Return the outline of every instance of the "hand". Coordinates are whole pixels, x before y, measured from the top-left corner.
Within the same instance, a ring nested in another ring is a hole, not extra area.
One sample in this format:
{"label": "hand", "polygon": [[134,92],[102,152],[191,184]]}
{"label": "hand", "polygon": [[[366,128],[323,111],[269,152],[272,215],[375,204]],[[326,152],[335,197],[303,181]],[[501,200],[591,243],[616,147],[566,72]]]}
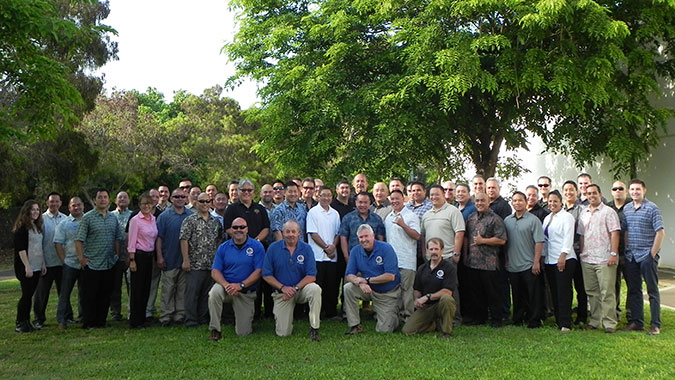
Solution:
{"label": "hand", "polygon": [[47,273],[47,269],[45,265],[43,264],[42,268],[41,269],[41,273],[43,276]]}
{"label": "hand", "polygon": [[562,253],[559,258],[557,264],[558,270],[561,272],[563,272],[565,268],[566,262],[567,253]]}
{"label": "hand", "polygon": [[129,270],[132,272],[136,272],[137,270],[136,262],[134,261],[130,261],[129,266]]}
{"label": "hand", "polygon": [[33,272],[31,268],[30,267],[26,267],[25,270],[25,274],[27,278],[32,278],[33,274]]}
{"label": "hand", "polygon": [[484,239],[481,235],[479,231],[475,237],[474,236],[474,241],[472,245],[480,245],[484,244]]}
{"label": "hand", "polygon": [[534,262],[531,271],[534,275],[538,275],[541,273],[541,269],[540,264],[538,261]]}
{"label": "hand", "polygon": [[328,256],[332,259],[334,257],[335,247],[333,244],[329,244],[324,250]]}
{"label": "hand", "polygon": [[285,301],[286,301],[292,298],[296,295],[296,291],[295,291],[294,287],[288,286],[284,286],[282,289],[283,295],[282,299]]}
{"label": "hand", "polygon": [[460,255],[454,255],[453,254],[452,259],[455,263],[459,263],[460,259]]}
{"label": "hand", "polygon": [[360,283],[359,286],[363,293],[366,294],[370,294],[372,293],[372,289],[371,288],[368,284],[364,282],[365,283]]}
{"label": "hand", "polygon": [[87,266],[90,261],[91,260],[85,257],[79,260],[80,264],[83,269]]}
{"label": "hand", "polygon": [[162,270],[165,270],[166,268],[166,263],[162,256],[160,255],[157,259],[157,267]]}
{"label": "hand", "polygon": [[415,299],[414,304],[417,309],[423,309],[428,299],[426,296],[427,295],[422,296],[422,297]]}
{"label": "hand", "polygon": [[395,219],[394,223],[399,226],[403,228],[406,224],[403,218],[404,217],[399,216]]}
{"label": "hand", "polygon": [[610,256],[609,261],[608,259],[607,265],[610,266],[617,265],[618,263],[618,256]]}
{"label": "hand", "polygon": [[184,261],[181,266],[181,267],[184,271],[189,272],[190,270],[190,265],[189,261],[187,262]]}
{"label": "hand", "polygon": [[228,295],[233,296],[239,295],[238,294],[239,292],[241,288],[242,287],[238,284],[228,283],[224,288]]}

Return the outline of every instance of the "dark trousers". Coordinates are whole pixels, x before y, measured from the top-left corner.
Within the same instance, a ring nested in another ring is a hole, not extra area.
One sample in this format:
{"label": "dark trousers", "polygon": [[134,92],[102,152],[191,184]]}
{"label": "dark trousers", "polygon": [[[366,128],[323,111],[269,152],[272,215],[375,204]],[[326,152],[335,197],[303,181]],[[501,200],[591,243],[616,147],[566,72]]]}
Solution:
{"label": "dark trousers", "polygon": [[[260,279],[258,283],[258,287],[256,291],[256,298],[254,304],[254,318],[259,318],[261,314],[265,317],[269,318],[273,317],[273,309],[274,301],[273,303],[272,293],[274,289],[264,280]],[[225,305],[231,305],[230,303]]]}
{"label": "dark trousers", "polygon": [[480,270],[466,267],[466,274],[468,289],[467,299],[469,304],[461,306],[467,312],[467,316],[474,322],[482,324],[487,322],[489,316],[493,323],[500,323],[502,320],[502,300],[499,293],[500,277],[499,271]]}
{"label": "dark trousers", "polygon": [[565,268],[561,273],[558,269],[557,265],[545,265],[545,272],[551,288],[551,296],[553,300],[554,311],[557,325],[561,328],[571,328],[571,307],[573,295],[572,288],[572,282],[577,264],[577,259],[567,259]]}
{"label": "dark trousers", "polygon": [[500,270],[499,268],[498,289],[498,293],[499,293],[502,311],[502,316],[505,318],[510,315],[511,307],[511,303],[510,278],[509,274],[506,270],[505,265],[505,251],[504,246],[501,246],[499,254],[499,262]]}
{"label": "dark trousers", "polygon": [[78,304],[79,306],[78,310],[81,318],[82,310],[82,287],[79,281],[81,270],[64,265],[63,270],[61,288],[57,310],[57,322],[61,323],[65,323],[69,320],[74,319],[73,312],[70,300],[71,294],[76,282],[78,282]]}
{"label": "dark trousers", "polygon": [[[45,322],[46,318],[45,314],[49,299],[49,294],[53,283],[56,282],[57,298],[61,291],[61,286],[63,269],[62,264],[58,266],[48,267],[45,275],[40,277],[36,291],[33,300],[33,307],[35,320],[41,323]],[[70,314],[72,315],[72,310],[70,310]]]}
{"label": "dark trousers", "polygon": [[331,318],[337,316],[337,307],[340,281],[341,277],[338,271],[338,262],[322,261],[316,262],[317,272],[316,282],[322,288],[322,308],[321,313],[324,318]]}
{"label": "dark trousers", "polygon": [[130,287],[129,281],[127,277],[127,269],[126,262],[118,260],[113,268],[113,280],[111,297],[110,306],[110,312],[113,317],[120,316],[122,315],[121,297],[122,293],[122,289],[123,279],[127,290],[127,295],[129,295],[129,291]]}
{"label": "dark trousers", "polygon": [[654,258],[650,255],[644,260],[638,264],[634,259],[626,262],[627,275],[626,278],[628,289],[627,303],[631,314],[630,322],[644,327],[644,304],[642,290],[642,281],[643,277],[646,285],[649,298],[651,317],[651,327],[661,327],[660,312],[660,295],[658,287],[658,266],[659,254]]}
{"label": "dark trousers", "polygon": [[208,307],[208,294],[213,284],[211,276],[211,271],[207,270],[191,270],[186,272],[185,307],[185,325],[189,327],[193,327],[201,324],[205,324],[209,323],[210,319]]}
{"label": "dark trousers", "polygon": [[106,270],[93,270],[86,267],[81,271],[80,283],[82,287],[82,301],[83,313],[82,318],[83,328],[101,327],[105,327],[108,310],[110,303],[114,272],[114,268]]}
{"label": "dark trousers", "polygon": [[513,320],[514,324],[519,325],[525,322],[529,328],[535,328],[541,326],[542,305],[541,301],[542,283],[540,276],[532,273],[531,269],[520,272],[509,273],[511,288],[513,296]]}
{"label": "dark trousers", "polygon": [[[627,279],[627,270],[625,261],[623,257],[619,261],[616,278],[615,289],[616,298],[617,304],[616,302],[617,321],[619,321],[620,317],[621,310],[620,306],[621,300],[621,284],[622,278]],[[630,321],[630,310],[627,304],[626,307],[626,319]]]}
{"label": "dark trousers", "polygon": [[576,292],[577,304],[577,310],[576,323],[586,323],[588,319],[588,298],[585,289],[581,267],[577,264],[573,279],[574,284],[574,288]]}
{"label": "dark trousers", "polygon": [[39,271],[33,272],[33,276],[29,278],[26,277],[25,268],[22,262],[16,257],[14,263],[15,274],[20,283],[22,293],[17,306],[17,311],[16,322],[30,322],[30,317],[31,301],[36,290],[39,282],[41,272]]}
{"label": "dark trousers", "polygon": [[149,298],[152,273],[153,260],[154,252],[137,251],[135,254],[136,271],[131,273],[130,296],[130,312],[129,323],[130,327],[138,327],[145,323],[146,317],[146,308]]}

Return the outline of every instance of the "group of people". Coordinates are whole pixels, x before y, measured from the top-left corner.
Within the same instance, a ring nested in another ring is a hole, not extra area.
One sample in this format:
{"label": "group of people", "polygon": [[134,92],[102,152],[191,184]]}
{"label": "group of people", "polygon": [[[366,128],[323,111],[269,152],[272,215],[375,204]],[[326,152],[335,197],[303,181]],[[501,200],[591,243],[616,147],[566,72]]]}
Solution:
{"label": "group of people", "polygon": [[[571,330],[573,285],[577,293],[576,324],[615,333],[619,316],[621,274],[625,277],[628,289],[626,330],[644,330],[642,279],[646,281],[651,313],[650,335],[659,334],[661,328],[657,268],[664,231],[659,209],[645,198],[646,186],[641,180],[613,183],[611,201],[606,201],[587,173],[564,183],[561,191],[553,190],[551,179],[544,176],[524,191],[513,192],[510,205],[500,194],[500,180],[475,176],[469,184],[448,182],[427,187],[417,180],[406,184],[398,178],[369,187],[365,174],[357,174],[351,183],[341,180],[334,189],[311,177],[262,185],[259,202],[254,201],[255,184],[247,179],[229,182],[226,193],[210,183],[203,191],[184,178],[172,192],[167,185],[152,189],[138,198],[139,211],[129,211],[129,194],[121,191],[115,197],[115,211],[110,211],[110,193],[100,188],[93,198],[94,209],[86,213],[80,197],[69,199],[69,216],[60,213],[61,195],[50,193],[45,213],[33,199],[25,203],[15,224],[15,271],[23,291],[17,307],[16,332],[30,332],[43,326],[51,286],[55,282],[58,294],[57,321],[60,329],[81,321],[83,329],[104,328],[109,312],[114,320],[122,320],[121,293],[128,273],[129,327],[146,328],[154,320],[157,293],[161,289],[159,323],[163,326],[177,324],[193,327],[209,324],[210,340],[222,339],[222,319],[233,316],[237,335],[250,335],[255,318],[275,317],[277,336],[291,335],[294,319],[309,317],[309,338],[317,342],[322,319],[347,320],[349,336],[363,332],[359,304],[375,313],[377,332],[392,332],[400,326],[404,335],[436,331],[443,337],[451,336],[454,326],[488,324],[496,328],[508,323],[536,328],[551,314],[562,332]],[[76,281],[78,285],[78,321],[69,300]],[[31,303],[35,319],[30,321]]]}

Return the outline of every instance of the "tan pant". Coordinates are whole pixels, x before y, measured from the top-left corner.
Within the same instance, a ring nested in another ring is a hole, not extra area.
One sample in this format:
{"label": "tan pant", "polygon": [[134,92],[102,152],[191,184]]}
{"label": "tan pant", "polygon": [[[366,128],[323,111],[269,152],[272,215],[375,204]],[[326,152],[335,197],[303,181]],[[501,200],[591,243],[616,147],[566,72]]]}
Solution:
{"label": "tan pant", "polygon": [[274,302],[273,312],[275,316],[276,324],[276,334],[279,336],[288,336],[292,334],[293,328],[293,313],[296,304],[309,303],[309,318],[310,326],[315,329],[319,329],[320,325],[321,297],[322,290],[318,284],[314,283],[309,283],[297,292],[295,296],[288,300],[284,301],[282,293],[275,292],[272,295]]}
{"label": "tan pant", "polygon": [[185,284],[185,273],[182,269],[178,268],[177,269],[165,271],[161,277],[161,291],[160,314],[160,322],[174,322],[183,323],[185,316],[184,304]]}
{"label": "tan pant", "polygon": [[617,324],[616,301],[616,293],[615,286],[617,270],[617,265],[610,266],[599,264],[590,264],[582,262],[581,265],[584,282],[584,287],[588,297],[588,302],[590,306],[590,318],[589,325],[598,328],[616,328]]}
{"label": "tan pant", "polygon": [[396,289],[386,293],[373,292],[370,294],[366,294],[361,290],[359,286],[355,286],[351,282],[347,282],[344,286],[343,290],[344,296],[344,303],[343,307],[346,314],[349,327],[360,324],[359,306],[357,301],[372,301],[377,321],[376,327],[376,331],[385,333],[394,331],[398,325],[398,305],[401,292],[400,287],[394,288]]}
{"label": "tan pant", "polygon": [[401,296],[399,300],[399,318],[401,323],[406,322],[409,317],[414,313],[414,292],[413,287],[417,271],[405,269],[399,269],[401,276],[400,289],[401,287]]}
{"label": "tan pant", "polygon": [[451,334],[453,329],[453,320],[456,310],[456,306],[454,298],[451,295],[443,294],[436,304],[428,305],[421,309],[417,309],[408,320],[402,328],[402,333],[407,335],[432,331],[438,325],[443,333]]}
{"label": "tan pant", "polygon": [[208,302],[210,317],[209,329],[214,330],[221,331],[221,318],[223,307],[223,303],[231,303],[235,314],[235,331],[237,335],[242,336],[249,335],[252,331],[252,325],[254,314],[254,305],[256,297],[256,292],[243,293],[239,293],[235,296],[228,295],[222,285],[216,282],[210,290]]}

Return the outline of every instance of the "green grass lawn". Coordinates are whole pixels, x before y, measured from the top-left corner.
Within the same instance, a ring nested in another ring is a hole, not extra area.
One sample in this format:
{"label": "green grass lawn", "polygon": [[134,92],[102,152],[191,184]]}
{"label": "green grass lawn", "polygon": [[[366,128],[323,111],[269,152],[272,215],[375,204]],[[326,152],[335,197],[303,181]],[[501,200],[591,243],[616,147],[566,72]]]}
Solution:
{"label": "green grass lawn", "polygon": [[549,320],[546,327],[534,330],[511,326],[495,329],[488,327],[458,327],[451,339],[439,339],[433,334],[409,337],[399,334],[377,334],[373,320],[364,320],[365,333],[358,336],[345,336],[347,323],[328,321],[321,326],[321,342],[308,341],[308,322],[296,322],[293,336],[284,338],[275,337],[273,320],[254,324],[254,333],[247,337],[236,337],[233,326],[223,326],[223,341],[209,342],[207,328],[159,327],[130,331],[126,322],[110,322],[111,328],[88,331],[73,326],[65,331],[57,330],[55,319],[56,293],[50,298],[47,327],[30,335],[14,333],[16,306],[20,292],[17,280],[0,281],[0,379],[245,379],[254,378],[277,379],[363,378],[370,379],[425,379],[430,378],[463,379],[675,379],[675,312],[662,310],[663,329],[661,336],[653,337],[638,332],[609,334],[599,331],[576,330],[565,334],[558,332]]}

